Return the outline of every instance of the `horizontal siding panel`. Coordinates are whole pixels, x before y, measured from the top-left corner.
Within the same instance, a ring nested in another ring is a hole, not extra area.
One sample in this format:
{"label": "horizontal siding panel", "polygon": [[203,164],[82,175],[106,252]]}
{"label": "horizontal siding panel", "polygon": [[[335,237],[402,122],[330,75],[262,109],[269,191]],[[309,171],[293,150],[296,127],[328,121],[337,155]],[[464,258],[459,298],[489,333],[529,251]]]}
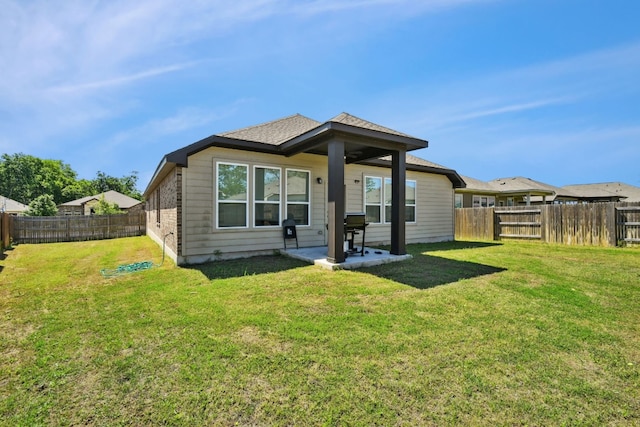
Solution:
{"label": "horizontal siding panel", "polygon": [[[283,247],[281,229],[257,229],[219,230],[215,228],[215,162],[234,162],[248,165],[252,176],[254,166],[280,167],[284,173],[286,168],[310,170],[311,176],[311,227],[297,227],[299,246],[320,246],[326,244],[327,200],[327,157],[305,154],[287,157],[211,147],[189,157],[189,167],[183,169],[183,256],[206,255],[219,251],[223,254],[278,249]],[[449,180],[443,176],[432,174],[424,174],[408,171],[407,179],[417,180],[417,217],[420,224],[407,224],[407,241],[439,238],[443,236],[453,237],[453,189]],[[363,211],[364,176],[391,177],[391,169],[369,166],[345,165],[346,211]],[[390,224],[369,226],[366,233],[367,242],[390,242]],[[316,182],[316,178],[322,178],[322,185]],[[254,215],[251,211],[249,217],[250,224]]]}
{"label": "horizontal siding panel", "polygon": [[[185,191],[184,210],[185,226],[182,231],[185,237],[184,255],[204,255],[216,252],[229,253],[278,249],[283,247],[282,233],[281,228],[267,229],[256,229],[220,230],[216,229],[214,187],[216,162],[235,162],[248,165],[252,176],[254,166],[279,167],[285,173],[286,168],[310,170],[311,176],[311,213],[312,223],[324,225],[325,209],[324,205],[325,195],[324,185],[315,184],[316,177],[322,177],[326,183],[326,158],[322,156],[301,155],[288,158],[251,152],[249,159],[246,152],[224,149],[210,148],[190,157],[185,179]],[[324,244],[325,234],[318,235],[318,230],[313,228],[298,227],[298,238],[300,245],[315,246]],[[253,212],[249,212],[249,223],[253,217]],[[249,189],[252,191],[252,182]]]}

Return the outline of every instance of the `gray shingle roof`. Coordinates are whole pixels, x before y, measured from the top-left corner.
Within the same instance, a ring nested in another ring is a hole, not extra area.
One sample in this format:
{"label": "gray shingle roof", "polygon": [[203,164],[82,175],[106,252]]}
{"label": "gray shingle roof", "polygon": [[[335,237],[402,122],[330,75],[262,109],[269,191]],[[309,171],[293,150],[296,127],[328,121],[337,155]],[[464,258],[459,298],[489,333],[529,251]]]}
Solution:
{"label": "gray shingle roof", "polygon": [[523,177],[513,177],[509,178],[499,178],[488,182],[495,188],[499,188],[501,192],[546,192],[557,196],[573,198],[577,198],[578,196],[570,191],[565,189]]}
{"label": "gray shingle roof", "polygon": [[[188,166],[188,157],[212,146],[281,155],[290,155],[306,151],[320,153],[326,149],[326,138],[337,132],[354,137],[346,147],[347,155],[352,162],[362,162],[376,158],[380,161],[388,163],[382,156],[391,151],[381,146],[367,145],[367,138],[385,143],[402,144],[409,151],[427,147],[429,142],[368,121],[346,113],[342,113],[326,122],[322,123],[299,114],[236,130],[215,134],[165,155],[156,170],[144,194],[147,195],[157,180],[165,176],[173,165]],[[464,186],[464,182],[454,170],[436,164],[407,154],[407,165],[414,165],[414,170],[420,170],[432,173],[442,173],[450,179],[456,188]]]}
{"label": "gray shingle roof", "polygon": [[25,212],[28,208],[28,206],[14,200],[7,198],[3,196],[0,196],[0,212],[14,213],[18,213]]}
{"label": "gray shingle roof", "polygon": [[113,190],[109,190],[109,191],[95,195],[89,196],[64,203],[59,206],[81,206],[91,200],[98,200],[104,195],[105,200],[110,203],[116,203],[120,209],[128,209],[142,202],[139,200],[135,199]]}
{"label": "gray shingle roof", "polygon": [[[406,156],[406,163],[409,164],[419,166],[423,166],[440,169],[449,170],[449,168],[426,160],[407,153]],[[392,159],[391,155],[387,156],[380,157],[381,160],[389,161],[393,160]]]}
{"label": "gray shingle roof", "polygon": [[261,124],[219,134],[219,136],[240,140],[257,142],[274,145],[278,145],[304,133],[321,125],[321,123],[306,117],[299,114],[296,114],[291,116]]}
{"label": "gray shingle roof", "polygon": [[620,182],[610,182],[608,183],[580,184],[563,186],[563,188],[581,196],[581,197],[592,198],[617,196],[623,198],[621,201],[628,202],[636,202],[640,201],[640,187],[636,187],[631,185]]}
{"label": "gray shingle roof", "polygon": [[[459,174],[454,170],[407,153],[406,156],[406,160],[407,170],[415,170],[433,173],[439,173],[448,177],[453,184],[455,188],[462,188],[465,186],[465,182]],[[392,155],[380,157],[379,160],[387,165],[392,162]],[[374,161],[372,162],[375,164],[378,162]]]}
{"label": "gray shingle roof", "polygon": [[[273,145],[278,145],[303,134],[321,125],[322,123],[299,114],[295,114],[284,118],[240,129],[218,134],[220,136],[247,141],[258,142]],[[387,134],[413,138],[412,136],[391,129],[365,120],[344,112],[329,120],[328,122],[338,123],[360,128],[382,132]]]}
{"label": "gray shingle roof", "polygon": [[383,126],[364,120],[344,112],[329,120],[331,122],[339,123],[361,128],[382,132],[394,135],[403,136],[413,138],[412,136],[405,134]]}
{"label": "gray shingle roof", "polygon": [[500,191],[499,189],[495,188],[495,186],[488,182],[480,180],[466,176],[462,176],[462,177],[466,184],[466,190],[470,190],[482,192],[499,193]]}

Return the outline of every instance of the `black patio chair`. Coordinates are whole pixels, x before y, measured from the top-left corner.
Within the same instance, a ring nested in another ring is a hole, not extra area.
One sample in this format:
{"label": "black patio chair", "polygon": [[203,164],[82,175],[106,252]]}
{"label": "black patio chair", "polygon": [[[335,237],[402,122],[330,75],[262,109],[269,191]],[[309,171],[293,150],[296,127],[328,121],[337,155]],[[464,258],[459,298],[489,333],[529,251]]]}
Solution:
{"label": "black patio chair", "polygon": [[296,243],[296,249],[299,249],[296,229],[296,225],[295,221],[291,216],[282,222],[283,227],[283,231],[284,249],[287,250],[287,239],[295,239]]}

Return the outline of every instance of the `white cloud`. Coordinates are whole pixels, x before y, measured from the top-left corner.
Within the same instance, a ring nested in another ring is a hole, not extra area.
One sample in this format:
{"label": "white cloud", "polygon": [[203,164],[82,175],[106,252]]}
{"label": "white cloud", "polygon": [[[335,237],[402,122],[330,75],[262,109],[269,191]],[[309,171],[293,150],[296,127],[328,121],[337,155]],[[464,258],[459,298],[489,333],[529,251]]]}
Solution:
{"label": "white cloud", "polygon": [[[525,121],[534,121],[532,114],[524,116],[518,113],[535,111],[540,114],[549,113],[556,108],[579,108],[584,105],[601,103],[605,99],[624,97],[640,91],[636,78],[640,73],[640,43],[636,42],[607,49],[593,51],[556,60],[458,80],[451,80],[445,85],[404,88],[379,99],[373,108],[384,111],[390,124],[413,134],[428,136],[434,132],[456,131],[472,125],[478,133],[487,127],[495,127],[498,119],[504,115],[504,123],[513,129],[517,124],[515,118]],[[557,122],[551,114],[546,120],[548,124]],[[389,117],[389,111],[397,113],[396,117]]]}
{"label": "white cloud", "polygon": [[342,0],[316,0],[307,2],[293,1],[289,1],[291,13],[306,15],[312,15],[351,10],[357,9],[370,11],[377,8],[379,9],[383,8],[388,11],[390,9],[394,10],[390,16],[405,15],[412,15],[433,12],[445,9],[454,8],[465,4],[494,2],[497,0],[429,0],[425,1],[405,0],[352,0],[348,1]]}
{"label": "white cloud", "polygon": [[[384,23],[391,17],[404,17],[468,3],[482,2],[487,0],[438,0],[415,2],[411,0],[311,1],[285,0],[196,1],[162,0],[114,0],[107,2],[76,0],[53,2],[42,0],[0,0],[0,26],[2,33],[0,40],[0,111],[8,113],[0,121],[12,136],[21,139],[28,149],[28,143],[41,144],[52,136],[83,128],[109,118],[122,116],[136,106],[136,99],[128,94],[138,85],[168,74],[183,75],[185,71],[206,64],[215,72],[215,65],[239,58],[262,58],[265,51],[281,49],[280,39],[285,40],[292,51],[304,50],[309,40],[290,37],[299,29],[318,24],[312,40],[324,43],[331,29],[321,25],[328,20],[349,21],[355,16],[366,16],[372,22]],[[274,31],[278,38],[259,37],[251,41],[249,50],[238,49],[235,44],[256,29],[262,23],[270,23],[268,35]],[[39,125],[25,130],[26,117]],[[202,57],[202,51],[193,47],[207,44],[206,57]],[[351,36],[359,36],[355,29]],[[322,14],[324,19],[313,19]]]}
{"label": "white cloud", "polygon": [[467,122],[472,120],[513,113],[518,113],[530,110],[539,109],[565,103],[572,102],[573,98],[567,97],[562,98],[552,98],[519,103],[508,103],[504,105],[499,105],[492,103],[487,107],[474,110],[470,110],[454,112],[444,118],[441,114],[435,127],[439,128],[444,127],[451,127],[451,125],[456,125],[462,122]]}
{"label": "white cloud", "polygon": [[173,115],[159,118],[154,118],[131,128],[120,131],[100,144],[103,151],[107,152],[115,149],[120,146],[134,145],[139,148],[152,143],[157,145],[173,135],[180,134],[196,129],[210,127],[211,124],[233,115],[241,106],[250,100],[240,99],[231,104],[212,109],[188,107],[178,109]]}
{"label": "white cloud", "polygon": [[117,86],[125,85],[137,81],[185,69],[197,65],[197,62],[189,62],[191,63],[176,64],[147,70],[129,75],[114,77],[106,80],[75,84],[63,86],[55,86],[46,90],[53,95],[57,95],[65,93],[75,93],[100,89],[110,88]]}

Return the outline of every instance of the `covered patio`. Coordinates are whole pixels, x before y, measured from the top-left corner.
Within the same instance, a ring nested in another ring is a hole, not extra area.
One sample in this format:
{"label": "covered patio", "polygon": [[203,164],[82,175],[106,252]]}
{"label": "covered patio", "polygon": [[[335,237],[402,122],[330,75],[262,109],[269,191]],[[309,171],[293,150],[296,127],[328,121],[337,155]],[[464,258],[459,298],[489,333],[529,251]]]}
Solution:
{"label": "covered patio", "polygon": [[391,244],[390,255],[405,256],[405,202],[406,152],[427,147],[427,142],[344,113],[327,122],[304,133],[282,144],[279,148],[285,156],[292,156],[301,153],[310,153],[328,156],[328,241],[326,259],[329,264],[342,264],[347,263],[354,265],[355,261],[348,259],[343,248],[345,205],[345,190],[344,186],[345,164],[362,163],[387,156],[391,159],[392,194],[391,201]]}

